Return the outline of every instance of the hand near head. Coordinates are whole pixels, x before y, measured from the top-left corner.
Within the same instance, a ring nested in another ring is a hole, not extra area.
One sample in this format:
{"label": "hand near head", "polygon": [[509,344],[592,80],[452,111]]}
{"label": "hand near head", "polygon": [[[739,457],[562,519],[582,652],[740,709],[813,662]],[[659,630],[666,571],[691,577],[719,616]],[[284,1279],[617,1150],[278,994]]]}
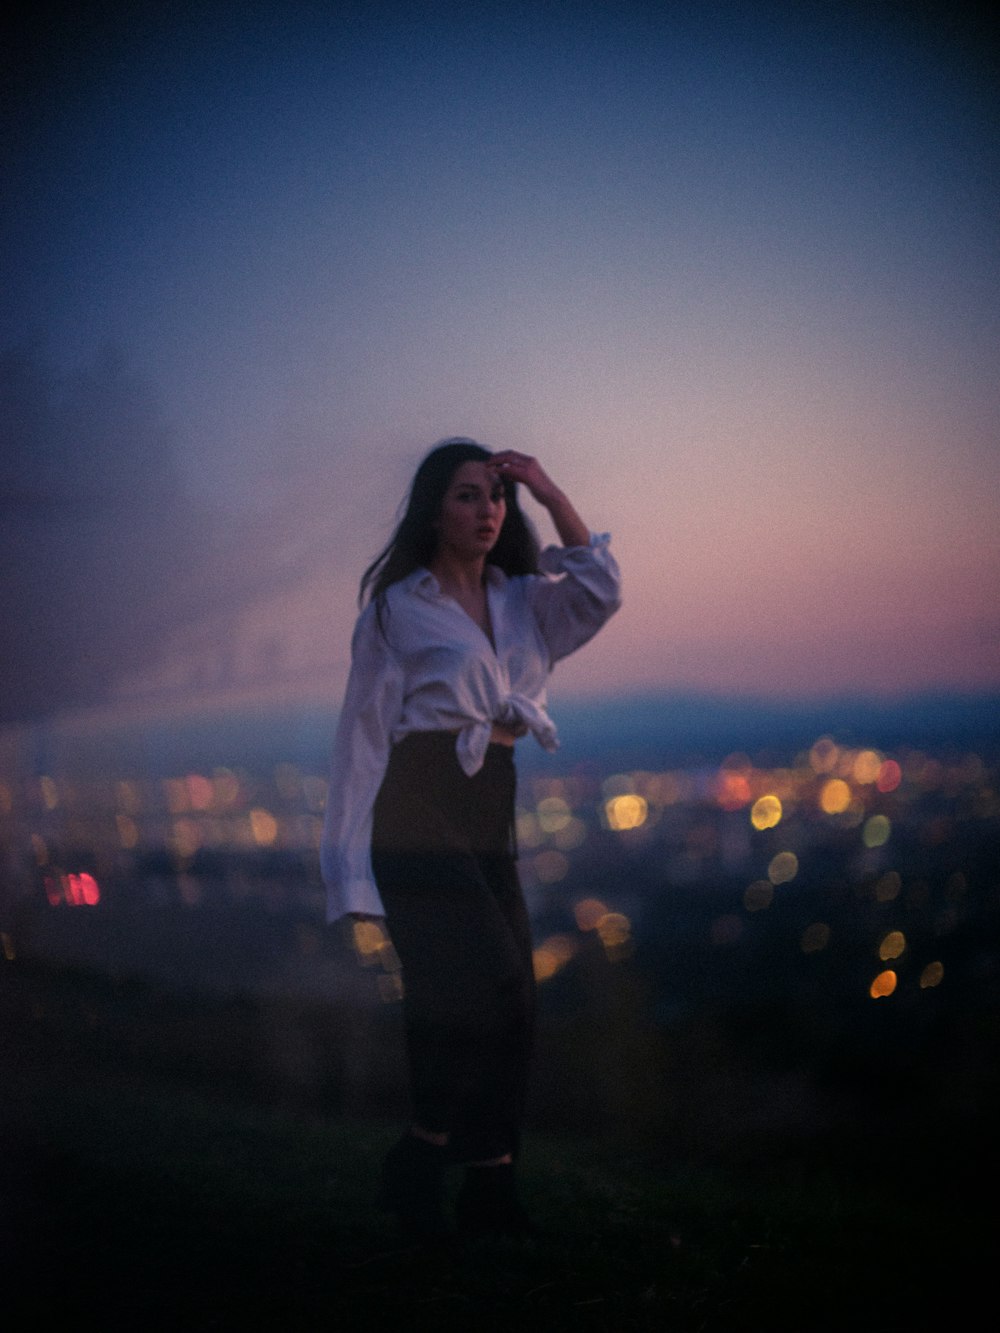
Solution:
{"label": "hand near head", "polygon": [[504,450],[491,455],[487,465],[500,476],[525,485],[534,499],[548,510],[564,547],[587,546],[590,539],[589,530],[566,496],[553,482],[535,458],[512,450]]}
{"label": "hand near head", "polygon": [[548,476],[536,458],[511,450],[502,450],[492,455],[487,465],[501,476],[525,485],[534,499],[545,507],[559,494],[558,489]]}

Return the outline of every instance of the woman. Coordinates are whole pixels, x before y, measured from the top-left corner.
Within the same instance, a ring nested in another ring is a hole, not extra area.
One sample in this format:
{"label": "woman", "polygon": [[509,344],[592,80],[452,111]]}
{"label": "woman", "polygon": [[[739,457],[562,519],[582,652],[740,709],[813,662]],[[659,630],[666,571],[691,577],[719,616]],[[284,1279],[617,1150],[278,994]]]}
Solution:
{"label": "woman", "polygon": [[[546,711],[545,680],[554,663],[589,640],[619,606],[619,574],[605,537],[592,537],[574,508],[534,458],[509,450],[493,454],[471,440],[452,439],[433,449],[416,472],[403,518],[387,546],[362,577],[360,600],[368,599],[353,635],[351,669],[336,737],[321,856],[328,897],[328,918],[384,919],[402,966],[404,1014],[414,1122],[384,1162],[382,1200],[408,1236],[425,1239],[444,1235],[443,1182],[448,1163],[467,1167],[455,1207],[464,1234],[525,1234],[531,1227],[515,1195],[514,1174],[533,1025],[534,985],[529,925],[517,872],[514,843],[514,742],[529,731],[548,751],[556,748],[556,730]],[[548,511],[563,544],[542,553],[516,498],[518,482]]]}

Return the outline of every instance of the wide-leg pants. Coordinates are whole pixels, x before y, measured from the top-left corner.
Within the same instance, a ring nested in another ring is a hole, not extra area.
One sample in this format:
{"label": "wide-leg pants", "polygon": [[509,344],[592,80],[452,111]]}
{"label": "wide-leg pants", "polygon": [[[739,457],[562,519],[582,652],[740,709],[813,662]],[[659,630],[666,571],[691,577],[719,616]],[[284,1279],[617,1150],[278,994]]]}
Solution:
{"label": "wide-leg pants", "polygon": [[459,767],[453,732],[413,732],[394,746],[374,809],[372,855],[375,878],[386,910],[388,930],[402,965],[404,1017],[414,1119],[426,1131],[449,1134],[455,1155],[465,1160],[488,1160],[517,1150],[523,1114],[534,1023],[534,982],[529,922],[517,871],[514,837],[515,772],[512,747],[491,743],[482,769],[470,778]]}

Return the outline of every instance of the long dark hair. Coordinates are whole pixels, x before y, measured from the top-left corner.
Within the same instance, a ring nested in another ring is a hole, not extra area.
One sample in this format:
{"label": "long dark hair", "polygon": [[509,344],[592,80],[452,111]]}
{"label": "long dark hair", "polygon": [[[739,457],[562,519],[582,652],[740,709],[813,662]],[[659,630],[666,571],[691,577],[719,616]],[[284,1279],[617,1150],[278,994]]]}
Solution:
{"label": "long dark hair", "polygon": [[[457,469],[466,462],[489,460],[491,452],[471,439],[456,437],[443,440],[427,454],[415,474],[406,502],[405,510],[388,544],[365,571],[360,581],[359,606],[367,599],[376,602],[380,620],[385,591],[392,585],[432,560],[437,547],[436,523],[444,496]],[[487,563],[495,565],[510,577],[538,571],[539,544],[533,528],[519,507],[514,481],[502,477],[506,510],[506,516],[496,543],[487,557]]]}

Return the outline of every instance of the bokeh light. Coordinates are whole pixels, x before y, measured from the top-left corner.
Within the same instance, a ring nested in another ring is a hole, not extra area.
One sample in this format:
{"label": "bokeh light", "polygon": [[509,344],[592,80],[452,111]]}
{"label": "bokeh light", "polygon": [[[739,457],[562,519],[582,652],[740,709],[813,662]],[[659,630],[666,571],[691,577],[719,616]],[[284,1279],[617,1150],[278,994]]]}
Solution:
{"label": "bokeh light", "polygon": [[772,858],[768,867],[768,878],[772,884],[777,885],[787,882],[795,878],[799,869],[798,857],[792,851],[782,851]]}
{"label": "bokeh light", "polygon": [[845,812],[851,804],[852,795],[850,787],[842,778],[831,778],[825,782],[820,792],[819,801],[821,809],[827,814],[836,815]]}
{"label": "bokeh light", "polygon": [[941,961],[933,961],[925,966],[920,975],[919,984],[921,989],[933,988],[939,985],[943,979],[944,969]]}
{"label": "bokeh light", "polygon": [[865,822],[862,834],[862,838],[866,847],[873,848],[882,846],[889,840],[891,833],[891,822],[886,815],[877,814],[871,817]]}
{"label": "bokeh light", "polygon": [[648,812],[648,805],[646,799],[634,793],[626,793],[612,797],[606,802],[604,808],[608,826],[615,831],[624,831],[639,828],[645,823]]}
{"label": "bokeh light", "polygon": [[883,961],[890,961],[899,958],[905,951],[907,946],[904,933],[898,930],[894,930],[887,933],[882,939],[879,945],[878,952],[879,958]]}
{"label": "bokeh light", "polygon": [[871,998],[883,998],[893,994],[897,985],[897,974],[890,968],[877,975],[871,984],[869,991]]}
{"label": "bokeh light", "polygon": [[764,830],[774,827],[781,821],[783,814],[783,808],[780,800],[775,794],[765,794],[758,798],[752,806],[750,818],[755,829]]}

